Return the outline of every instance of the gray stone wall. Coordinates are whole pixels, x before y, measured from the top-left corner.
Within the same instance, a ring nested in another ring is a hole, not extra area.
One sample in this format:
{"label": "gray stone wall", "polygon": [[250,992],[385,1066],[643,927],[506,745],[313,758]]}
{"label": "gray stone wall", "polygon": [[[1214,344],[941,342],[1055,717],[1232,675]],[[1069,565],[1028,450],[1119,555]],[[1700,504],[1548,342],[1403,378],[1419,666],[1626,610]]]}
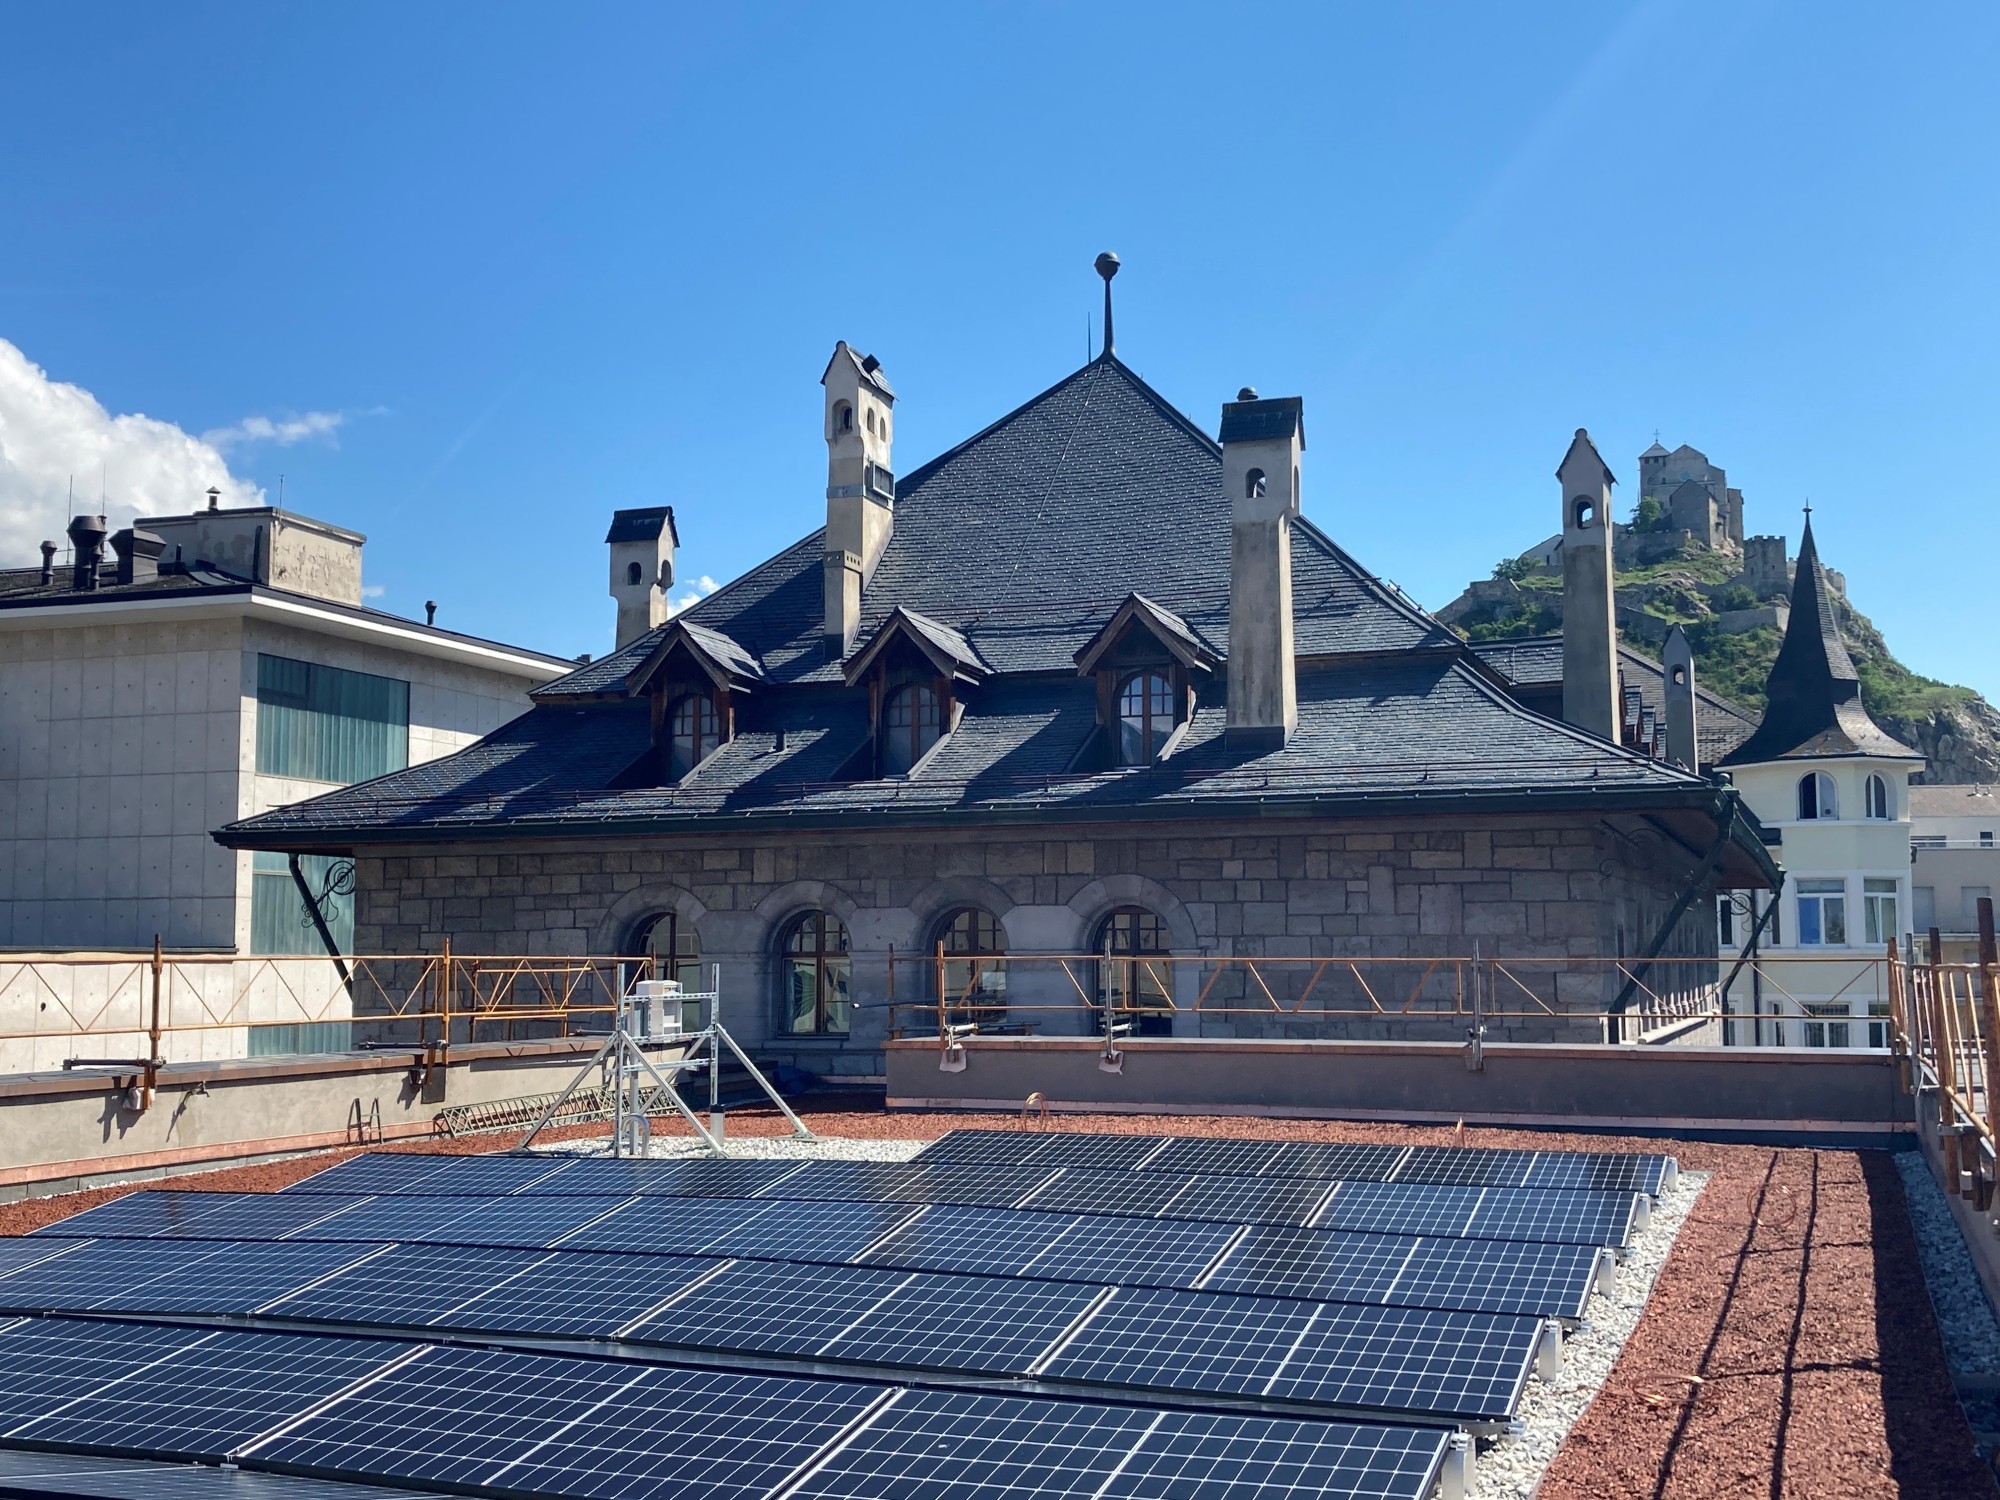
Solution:
{"label": "gray stone wall", "polygon": [[[941,919],[960,906],[979,905],[1000,919],[1011,960],[1007,984],[1014,1015],[1044,1034],[1082,1034],[1094,1024],[1075,1002],[1096,981],[1086,967],[1031,956],[1092,952],[1101,922],[1117,906],[1140,905],[1164,920],[1175,955],[1209,960],[1172,967],[1179,1030],[1188,1035],[1460,1037],[1463,1021],[1328,1016],[1323,1012],[1456,1004],[1454,966],[1325,964],[1324,960],[1483,957],[1603,959],[1642,951],[1687,880],[1695,859],[1636,820],[1570,818],[1405,824],[1335,823],[1124,828],[867,832],[795,840],[745,833],[723,843],[681,838],[358,851],[357,952],[433,951],[447,936],[458,953],[607,954],[630,952],[649,918],[672,910],[699,935],[704,960],[721,964],[725,1022],[764,1054],[822,1074],[878,1075],[889,1022],[890,950],[898,956],[894,989],[906,1028],[926,1027],[912,1003],[934,993],[928,955]],[[777,1036],[780,942],[792,918],[816,907],[836,913],[850,932],[856,1025],[844,1041]],[[1600,1009],[1612,986],[1601,966],[1528,966],[1493,985],[1501,1009]],[[1494,1023],[1494,1039],[1597,1038],[1597,1025],[1543,1018]],[[1672,952],[1714,955],[1713,902],[1702,899],[1680,926]],[[1220,958],[1284,960],[1251,973]],[[1213,1015],[1220,1006],[1257,1008],[1262,1014]]]}

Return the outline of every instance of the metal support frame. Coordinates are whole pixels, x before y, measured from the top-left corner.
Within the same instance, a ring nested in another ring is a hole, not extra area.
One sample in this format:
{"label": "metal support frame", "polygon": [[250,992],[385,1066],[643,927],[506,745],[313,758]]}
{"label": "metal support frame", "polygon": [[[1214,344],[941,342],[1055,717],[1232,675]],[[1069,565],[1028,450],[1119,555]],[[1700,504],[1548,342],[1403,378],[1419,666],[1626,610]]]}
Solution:
{"label": "metal support frame", "polygon": [[[600,1089],[611,1096],[612,1156],[646,1156],[651,1142],[651,1117],[671,1111],[683,1117],[710,1154],[724,1156],[725,1117],[720,1105],[719,1077],[725,1049],[792,1126],[795,1139],[817,1139],[719,1021],[720,967],[710,966],[711,989],[695,995],[662,984],[662,994],[640,993],[636,982],[621,995],[612,1032],[571,1081],[541,1113],[518,1147],[525,1150],[594,1076]],[[703,1071],[708,1075],[708,1120],[705,1124],[676,1085],[679,1076]],[[678,1030],[678,1006],[688,1000],[701,1001],[709,1018],[706,1025],[691,1034]],[[652,1025],[656,1005],[673,1004],[677,1021],[672,1030]],[[682,1046],[677,1057],[655,1060],[647,1052]]]}
{"label": "metal support frame", "polygon": [[1644,977],[1667,945],[1682,918],[1693,903],[1706,879],[1718,869],[1730,843],[1740,793],[1726,787],[1724,794],[1729,804],[1720,816],[1717,836],[1688,881],[1638,963],[1629,975],[1606,1013],[1606,1038],[1607,1042],[1623,1040],[1622,1018]]}

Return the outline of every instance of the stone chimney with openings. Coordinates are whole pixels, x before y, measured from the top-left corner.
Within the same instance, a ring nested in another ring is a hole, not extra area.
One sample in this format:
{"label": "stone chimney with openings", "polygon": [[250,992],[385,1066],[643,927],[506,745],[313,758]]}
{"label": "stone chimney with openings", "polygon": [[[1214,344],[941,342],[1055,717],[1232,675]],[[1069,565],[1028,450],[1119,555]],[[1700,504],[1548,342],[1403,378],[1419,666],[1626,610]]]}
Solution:
{"label": "stone chimney with openings", "polygon": [[1614,598],[1612,488],[1616,481],[1584,428],[1579,428],[1557,472],[1562,500],[1562,556],[1564,580],[1563,649],[1563,718],[1569,723],[1616,744],[1622,738]]}
{"label": "stone chimney with openings", "polygon": [[877,358],[857,355],[845,341],[840,341],[822,378],[828,459],[827,516],[824,545],[824,632],[829,654],[840,659],[852,648],[859,628],[863,594],[889,542],[893,528],[892,410],[895,397]]}
{"label": "stone chimney with openings", "polygon": [[1699,771],[1698,730],[1694,655],[1685,631],[1677,624],[1668,634],[1662,654],[1665,684],[1664,688],[1666,728],[1665,759],[1690,771]]}
{"label": "stone chimney with openings", "polygon": [[616,510],[606,538],[609,554],[609,591],[617,607],[615,646],[621,649],[666,622],[669,611],[667,594],[673,583],[677,533],[671,506]]}
{"label": "stone chimney with openings", "polygon": [[1291,525],[1299,514],[1301,457],[1304,446],[1301,398],[1259,399],[1253,388],[1244,388],[1236,402],[1224,404],[1221,421],[1222,479],[1231,514],[1231,558],[1225,742],[1253,753],[1281,748],[1298,725],[1292,596]]}

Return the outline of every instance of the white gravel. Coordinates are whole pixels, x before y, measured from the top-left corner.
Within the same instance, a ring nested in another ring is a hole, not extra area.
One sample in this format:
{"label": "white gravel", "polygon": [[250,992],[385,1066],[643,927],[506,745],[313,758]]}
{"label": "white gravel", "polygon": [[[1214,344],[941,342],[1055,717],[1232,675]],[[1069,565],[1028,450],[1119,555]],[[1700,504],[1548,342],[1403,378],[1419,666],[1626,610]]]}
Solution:
{"label": "white gravel", "polygon": [[2000,1328],[1945,1195],[1920,1150],[1906,1150],[1894,1154],[1915,1230],[1919,1258],[1939,1325],[1948,1366],[1954,1375],[2000,1376]]}
{"label": "white gravel", "polygon": [[1520,1431],[1478,1452],[1469,1500],[1514,1500],[1533,1495],[1568,1432],[1603,1385],[1637,1323],[1679,1231],[1710,1174],[1682,1172],[1674,1191],[1662,1195],[1655,1205],[1648,1228],[1637,1237],[1615,1274],[1615,1290],[1609,1298],[1595,1296],[1588,1305],[1589,1314],[1565,1340],[1563,1375],[1551,1385],[1531,1377],[1520,1410]]}

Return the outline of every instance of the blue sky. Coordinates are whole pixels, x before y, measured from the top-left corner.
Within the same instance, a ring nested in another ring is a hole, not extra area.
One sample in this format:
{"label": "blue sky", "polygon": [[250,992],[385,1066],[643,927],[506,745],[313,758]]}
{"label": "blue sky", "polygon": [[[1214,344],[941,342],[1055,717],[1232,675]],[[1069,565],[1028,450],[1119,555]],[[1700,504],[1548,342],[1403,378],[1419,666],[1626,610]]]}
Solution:
{"label": "blue sky", "polygon": [[816,526],[823,512],[818,376],[837,337],[880,355],[898,389],[897,467],[914,468],[1080,364],[1100,294],[1091,257],[1117,249],[1120,354],[1204,425],[1241,384],[1306,399],[1306,511],[1370,566],[1433,607],[1557,525],[1553,470],[1575,426],[1588,426],[1633,500],[1637,454],[1654,437],[1701,446],[1746,493],[1750,529],[1792,538],[1809,496],[1825,554],[1913,667],[2000,695],[1990,608],[2000,305],[2000,21],[1987,5],[1663,3],[1224,6],[88,6],[15,8],[0,61],[0,334],[20,355],[0,370],[0,512],[8,561],[30,561],[58,482],[118,504],[206,485],[201,434],[237,485],[368,533],[367,577],[383,606],[569,655],[610,645],[602,535],[614,507],[674,504],[684,577],[726,578]]}

